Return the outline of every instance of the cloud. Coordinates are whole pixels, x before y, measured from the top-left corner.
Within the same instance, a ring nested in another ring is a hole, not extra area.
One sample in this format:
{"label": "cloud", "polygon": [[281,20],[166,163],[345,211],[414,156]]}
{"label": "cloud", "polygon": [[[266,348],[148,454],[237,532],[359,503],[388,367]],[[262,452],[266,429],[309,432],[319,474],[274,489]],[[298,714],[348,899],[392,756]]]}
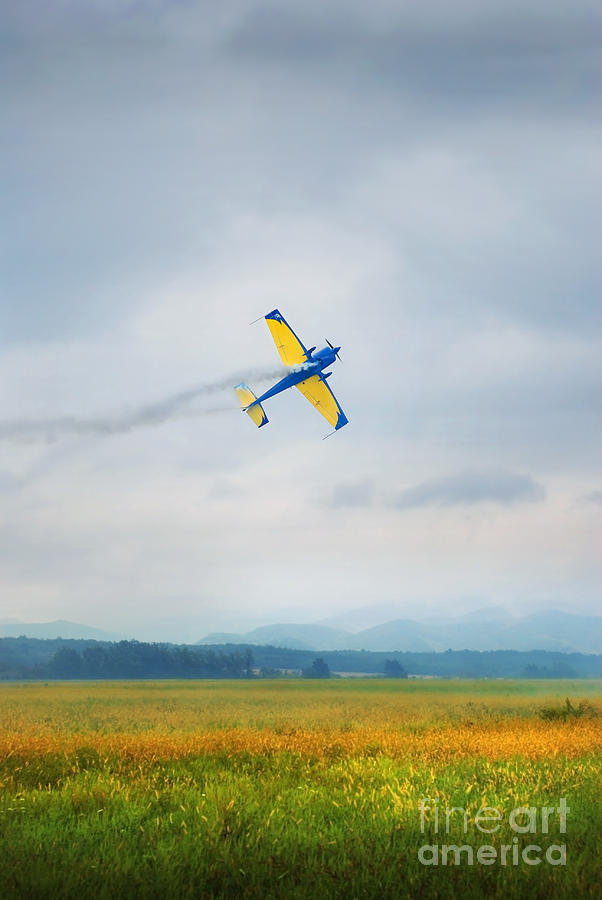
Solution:
{"label": "cloud", "polygon": [[591,503],[597,505],[602,505],[602,490],[594,490],[584,495],[580,498],[581,502],[586,503]]}
{"label": "cloud", "polygon": [[244,489],[239,485],[224,477],[219,477],[214,480],[208,491],[208,497],[211,499],[240,500],[244,495]]}
{"label": "cloud", "polygon": [[[597,313],[598,134],[591,85],[598,65],[589,50],[593,33],[590,4],[502,5],[485,15],[479,2],[447,5],[430,1],[419,6],[384,4],[289,4],[286,9],[261,3],[226,3],[222,14],[184,4],[98,4],[86,11],[65,3],[59,16],[48,12],[44,3],[22,3],[9,11],[1,96],[6,163],[2,185],[5,213],[12,226],[2,245],[6,302],[0,307],[0,342],[76,336],[115,327],[141,309],[151,288],[195,259],[205,271],[215,266],[216,248],[227,247],[229,223],[245,209],[272,215],[284,209],[335,218],[334,231],[353,221],[364,239],[376,233],[401,262],[408,255],[419,287],[429,299],[427,312],[438,317],[446,304],[486,314],[492,307],[543,325],[552,318],[563,331],[579,322],[586,333]],[[280,258],[283,241],[275,238],[270,260]]]}
{"label": "cloud", "polygon": [[355,483],[344,483],[336,484],[333,489],[329,505],[335,508],[365,508],[371,506],[374,498],[374,487],[370,479]]}
{"label": "cloud", "polygon": [[0,470],[0,494],[8,494],[18,490],[21,486],[21,480],[11,473],[11,472]]}
{"label": "cloud", "polygon": [[534,480],[531,476],[504,472],[487,472],[470,471],[438,479],[429,480],[401,492],[394,503],[397,508],[406,509],[430,506],[454,506],[471,505],[490,502],[505,505],[521,502],[533,502],[542,500],[546,493],[544,487]]}
{"label": "cloud", "polygon": [[558,103],[567,102],[568,66],[587,67],[588,55],[596,50],[596,38],[592,31],[590,13],[583,5],[532,8],[528,13],[518,4],[506,4],[484,16],[480,3],[454,4],[452,15],[437,3],[426,3],[417,8],[346,4],[337,10],[331,3],[327,7],[269,8],[257,4],[233,29],[227,44],[232,53],[253,59],[262,64],[286,63],[288,69],[303,66],[317,69],[330,80],[351,77],[354,87],[379,84],[380,88],[428,93],[430,103],[454,91],[456,105],[497,105],[512,100],[516,105],[531,101],[534,94],[551,97],[554,83],[565,77],[565,94],[555,92]]}

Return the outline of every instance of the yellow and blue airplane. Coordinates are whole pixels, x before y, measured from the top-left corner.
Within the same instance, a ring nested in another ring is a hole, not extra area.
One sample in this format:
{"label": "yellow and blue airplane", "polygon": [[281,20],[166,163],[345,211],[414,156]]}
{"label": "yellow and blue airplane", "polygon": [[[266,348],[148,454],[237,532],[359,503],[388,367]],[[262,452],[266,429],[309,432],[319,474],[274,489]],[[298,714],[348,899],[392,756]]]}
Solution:
{"label": "yellow and blue airplane", "polygon": [[323,371],[332,365],[339,356],[340,347],[335,347],[327,340],[327,346],[315,354],[316,347],[306,348],[279,311],[275,309],[264,316],[284,365],[291,368],[291,372],[258,398],[244,382],[234,387],[239,399],[242,410],[246,412],[257,426],[261,427],[269,422],[262,405],[265,400],[289,388],[294,386],[308,399],[333,427],[335,431],[347,424],[348,420],[326,381],[332,373]]}

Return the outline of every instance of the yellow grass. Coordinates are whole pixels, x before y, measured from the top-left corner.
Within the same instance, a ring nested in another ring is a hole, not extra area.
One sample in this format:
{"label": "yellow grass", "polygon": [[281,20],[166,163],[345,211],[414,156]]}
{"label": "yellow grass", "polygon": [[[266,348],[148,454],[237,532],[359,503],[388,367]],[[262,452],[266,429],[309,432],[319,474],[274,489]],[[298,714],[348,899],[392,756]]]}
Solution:
{"label": "yellow grass", "polygon": [[1,686],[0,758],[13,754],[35,756],[56,752],[72,753],[83,747],[92,747],[100,754],[117,754],[144,761],[208,754],[264,754],[285,752],[324,759],[382,754],[394,758],[434,765],[476,756],[499,760],[519,755],[531,760],[562,755],[573,757],[602,750],[602,715],[564,722],[543,722],[536,713],[546,703],[562,702],[557,686],[536,684],[526,693],[524,683],[478,683],[471,693],[465,683],[431,685],[408,683],[395,684],[371,681],[368,688],[346,682],[319,684],[271,682],[246,684],[241,682],[133,683],[67,683]]}

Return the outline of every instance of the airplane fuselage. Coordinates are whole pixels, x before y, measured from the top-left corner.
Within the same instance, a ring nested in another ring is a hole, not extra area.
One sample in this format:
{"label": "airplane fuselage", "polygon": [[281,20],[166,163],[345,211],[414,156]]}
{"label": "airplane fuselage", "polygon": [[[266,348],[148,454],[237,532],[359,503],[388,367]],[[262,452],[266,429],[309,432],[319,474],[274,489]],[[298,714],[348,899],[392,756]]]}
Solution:
{"label": "airplane fuselage", "polygon": [[[249,408],[281,392],[302,382],[314,375],[319,375],[336,361],[336,354],[340,347],[332,348],[326,347],[314,354],[309,350],[308,360],[297,368],[296,367],[267,391],[250,404]],[[325,379],[332,373],[327,373],[321,376]]]}

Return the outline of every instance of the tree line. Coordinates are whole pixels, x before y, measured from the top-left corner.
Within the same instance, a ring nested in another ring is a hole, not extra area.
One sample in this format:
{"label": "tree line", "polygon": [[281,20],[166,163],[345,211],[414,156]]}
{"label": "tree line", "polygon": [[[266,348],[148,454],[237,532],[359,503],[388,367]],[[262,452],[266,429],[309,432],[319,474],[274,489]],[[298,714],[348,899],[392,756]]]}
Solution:
{"label": "tree line", "polygon": [[[602,678],[602,654],[587,654],[540,650],[524,651],[506,650],[484,651],[461,650],[431,651],[395,651],[338,650],[334,651],[320,651],[319,657],[333,672],[364,673],[392,677],[401,677],[405,675],[459,678]],[[304,674],[313,668],[316,651],[285,648],[266,645],[215,644],[210,646],[214,649],[230,650],[252,647],[256,665],[268,671],[296,671]]]}
{"label": "tree line", "polygon": [[79,650],[72,646],[59,647],[48,662],[35,664],[30,671],[31,676],[41,678],[85,679],[167,677],[187,678],[200,677],[246,678],[252,677],[253,655],[249,648],[231,652],[218,651],[211,649],[138,642],[125,640],[120,642],[90,644]]}
{"label": "tree line", "polygon": [[468,678],[492,677],[529,678],[563,678],[602,677],[602,655],[569,653],[550,651],[462,651],[426,652],[326,651],[296,650],[270,646],[229,644],[215,645],[191,645],[149,644],[135,641],[103,642],[90,639],[44,639],[21,637],[0,638],[0,679],[182,677],[223,677],[246,678],[258,672],[262,677],[273,677],[284,673],[301,674],[308,678],[326,677],[335,672],[364,673],[392,677],[404,677],[408,674]]}

